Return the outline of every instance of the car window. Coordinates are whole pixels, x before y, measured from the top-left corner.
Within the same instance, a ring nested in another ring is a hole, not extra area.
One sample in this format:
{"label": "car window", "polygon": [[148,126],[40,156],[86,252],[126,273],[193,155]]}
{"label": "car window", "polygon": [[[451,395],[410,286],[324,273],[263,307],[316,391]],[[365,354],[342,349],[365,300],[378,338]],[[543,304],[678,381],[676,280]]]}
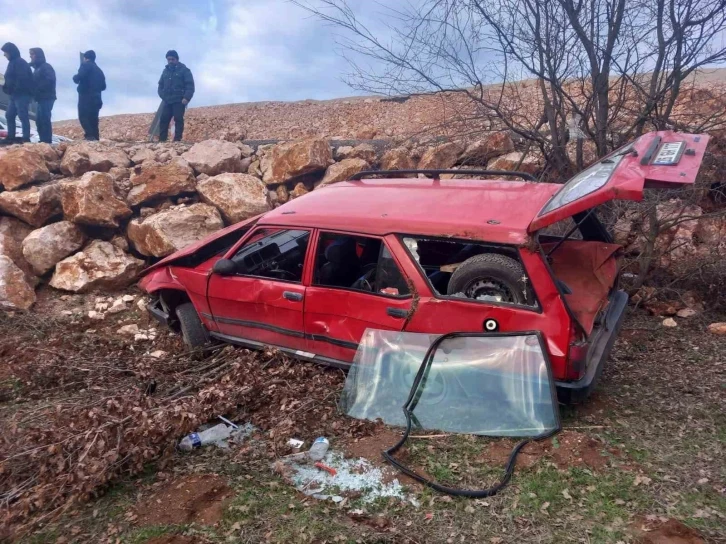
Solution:
{"label": "car window", "polygon": [[265,229],[257,229],[248,240],[231,259],[236,264],[237,275],[262,277],[301,283],[304,266],[305,256],[311,232],[305,230]]}
{"label": "car window", "polygon": [[388,296],[407,296],[410,292],[406,281],[390,252],[382,240],[375,238],[334,233],[322,233],[317,246],[315,271],[313,285],[358,290]]}

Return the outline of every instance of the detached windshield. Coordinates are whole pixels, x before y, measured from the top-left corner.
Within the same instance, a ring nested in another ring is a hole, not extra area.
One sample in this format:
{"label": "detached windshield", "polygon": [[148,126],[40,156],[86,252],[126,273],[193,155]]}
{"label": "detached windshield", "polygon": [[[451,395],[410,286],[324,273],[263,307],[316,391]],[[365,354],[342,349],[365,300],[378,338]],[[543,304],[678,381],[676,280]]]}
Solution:
{"label": "detached windshield", "polygon": [[[493,436],[535,437],[558,428],[558,416],[550,370],[539,337],[535,334],[509,335],[474,335],[444,339],[436,350],[431,365],[417,389],[415,406],[412,411],[414,425],[422,429]],[[371,420],[382,419],[386,424],[404,426],[406,422],[402,408],[408,398],[412,384],[429,346],[438,338],[434,335],[368,329],[364,335],[348,376],[341,402],[341,408],[352,417]]]}
{"label": "detached windshield", "polygon": [[632,145],[627,145],[623,151],[619,150],[613,153],[599,162],[592,165],[572,178],[556,193],[539,214],[540,216],[557,209],[565,205],[575,201],[603,187],[610,179],[613,173],[628,152],[632,149]]}

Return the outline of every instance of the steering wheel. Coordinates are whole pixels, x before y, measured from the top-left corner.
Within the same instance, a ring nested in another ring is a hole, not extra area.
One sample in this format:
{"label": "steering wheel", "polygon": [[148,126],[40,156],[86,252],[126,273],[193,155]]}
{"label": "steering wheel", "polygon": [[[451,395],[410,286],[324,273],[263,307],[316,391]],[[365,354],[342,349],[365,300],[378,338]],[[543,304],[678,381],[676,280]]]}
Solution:
{"label": "steering wheel", "polygon": [[375,292],[372,284],[375,280],[375,276],[377,268],[375,266],[365,273],[360,279],[356,281],[353,287],[359,289],[371,292]]}

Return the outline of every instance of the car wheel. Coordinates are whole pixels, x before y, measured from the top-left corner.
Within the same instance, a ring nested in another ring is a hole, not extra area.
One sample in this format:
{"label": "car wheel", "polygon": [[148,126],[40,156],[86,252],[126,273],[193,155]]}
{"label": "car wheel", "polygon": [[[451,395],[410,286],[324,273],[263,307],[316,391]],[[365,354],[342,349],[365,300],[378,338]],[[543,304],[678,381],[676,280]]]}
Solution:
{"label": "car wheel", "polygon": [[190,351],[196,351],[201,355],[201,348],[209,343],[209,336],[200,319],[192,303],[185,303],[180,305],[176,309],[176,314],[179,321],[184,343]]}
{"label": "car wheel", "polygon": [[488,302],[523,304],[528,303],[525,284],[526,278],[524,269],[520,263],[513,258],[498,254],[486,253],[469,258],[455,270],[450,279],[447,290],[448,295],[462,295],[468,298]]}

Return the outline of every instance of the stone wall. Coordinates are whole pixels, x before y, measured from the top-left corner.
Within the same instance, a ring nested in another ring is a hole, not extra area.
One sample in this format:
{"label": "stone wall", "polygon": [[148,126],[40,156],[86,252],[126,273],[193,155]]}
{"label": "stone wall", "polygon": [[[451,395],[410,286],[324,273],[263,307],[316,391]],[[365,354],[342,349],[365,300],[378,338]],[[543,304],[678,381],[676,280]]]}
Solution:
{"label": "stone wall", "polygon": [[385,142],[332,142],[321,137],[273,143],[208,140],[194,144],[164,143],[76,142],[55,147],[45,144],[29,144],[0,149],[0,308],[26,310],[34,304],[36,286],[45,283],[59,290],[74,292],[121,290],[134,282],[145,266],[229,225],[259,214],[316,189],[341,181],[365,169],[391,169],[471,167],[516,168],[535,174],[543,165],[531,157],[521,157],[507,133],[493,133],[468,146],[453,142],[435,142],[423,146],[409,141],[404,148]]}

